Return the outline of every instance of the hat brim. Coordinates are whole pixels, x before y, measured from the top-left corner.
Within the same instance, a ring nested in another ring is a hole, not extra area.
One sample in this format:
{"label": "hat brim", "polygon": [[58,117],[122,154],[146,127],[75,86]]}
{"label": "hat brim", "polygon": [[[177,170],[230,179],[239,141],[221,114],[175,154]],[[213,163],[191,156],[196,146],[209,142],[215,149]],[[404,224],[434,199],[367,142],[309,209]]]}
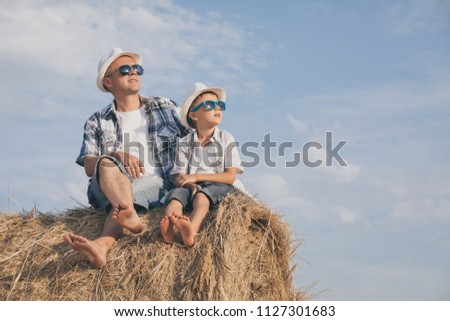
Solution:
{"label": "hat brim", "polygon": [[103,83],[103,79],[106,72],[109,67],[112,63],[113,61],[122,56],[129,56],[134,59],[137,64],[142,64],[142,58],[140,54],[133,52],[122,52],[108,58],[104,63],[98,73],[96,82],[99,89],[104,92],[110,92],[104,87]]}
{"label": "hat brim", "polygon": [[180,119],[181,123],[187,128],[192,128],[194,127],[190,126],[187,120],[188,114],[189,109],[192,103],[196,98],[197,97],[203,93],[208,92],[214,92],[218,97],[218,99],[225,102],[226,100],[226,93],[224,89],[216,87],[213,87],[209,88],[205,88],[201,90],[195,92],[188,96],[183,102],[182,109],[181,107]]}

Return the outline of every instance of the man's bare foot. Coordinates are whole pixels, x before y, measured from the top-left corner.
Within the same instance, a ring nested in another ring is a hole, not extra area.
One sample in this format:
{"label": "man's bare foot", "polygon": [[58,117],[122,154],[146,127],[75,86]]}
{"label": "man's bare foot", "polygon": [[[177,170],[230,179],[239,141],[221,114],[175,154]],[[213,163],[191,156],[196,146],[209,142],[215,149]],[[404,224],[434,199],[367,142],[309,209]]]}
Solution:
{"label": "man's bare foot", "polygon": [[73,250],[78,251],[85,255],[91,264],[97,267],[102,267],[106,265],[106,258],[107,250],[102,247],[94,241],[91,241],[81,236],[73,234],[74,233],[70,233],[63,236],[65,243],[69,245]]}
{"label": "man's bare foot", "polygon": [[169,217],[169,218],[172,223],[177,230],[179,231],[185,245],[191,248],[194,244],[194,239],[195,233],[191,224],[190,221],[189,217],[181,215],[177,216],[178,215],[173,215]]}
{"label": "man's bare foot", "polygon": [[163,238],[165,243],[171,244],[174,242],[175,238],[174,226],[173,225],[169,218],[169,216],[165,216],[161,219],[160,223],[160,227]]}
{"label": "man's bare foot", "polygon": [[120,203],[114,206],[113,218],[116,223],[122,227],[127,229],[136,234],[142,232],[145,226],[140,218],[137,214],[134,208],[125,203]]}

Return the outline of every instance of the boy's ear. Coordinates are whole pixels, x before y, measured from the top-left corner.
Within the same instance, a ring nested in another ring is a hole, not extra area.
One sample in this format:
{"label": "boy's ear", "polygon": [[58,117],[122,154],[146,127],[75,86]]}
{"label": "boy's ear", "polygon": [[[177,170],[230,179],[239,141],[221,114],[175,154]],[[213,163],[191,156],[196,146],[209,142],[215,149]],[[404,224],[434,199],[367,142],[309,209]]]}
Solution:
{"label": "boy's ear", "polygon": [[193,112],[189,112],[189,118],[190,118],[195,121],[199,120],[198,119],[198,116],[194,113]]}

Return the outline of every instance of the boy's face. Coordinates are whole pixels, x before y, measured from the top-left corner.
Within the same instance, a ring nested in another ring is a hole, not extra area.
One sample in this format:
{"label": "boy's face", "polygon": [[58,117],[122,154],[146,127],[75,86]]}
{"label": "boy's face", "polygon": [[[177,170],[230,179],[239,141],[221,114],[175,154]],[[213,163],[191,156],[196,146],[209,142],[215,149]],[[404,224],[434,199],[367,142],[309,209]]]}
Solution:
{"label": "boy's face", "polygon": [[[216,126],[221,123],[222,119],[222,112],[218,105],[214,110],[208,111],[206,109],[203,105],[197,111],[188,113],[190,116],[196,123],[197,128],[206,127]],[[200,104],[205,101],[211,100],[217,102],[218,98],[215,94],[205,93],[201,97],[196,99],[193,105],[196,106]]]}

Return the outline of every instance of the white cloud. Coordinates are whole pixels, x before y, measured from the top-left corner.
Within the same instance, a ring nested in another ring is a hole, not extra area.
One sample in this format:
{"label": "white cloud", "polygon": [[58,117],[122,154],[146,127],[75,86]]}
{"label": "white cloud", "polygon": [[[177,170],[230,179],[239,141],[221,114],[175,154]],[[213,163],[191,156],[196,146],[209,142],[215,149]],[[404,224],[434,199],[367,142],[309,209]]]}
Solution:
{"label": "white cloud", "polygon": [[294,117],[290,114],[287,116],[287,120],[288,124],[290,124],[296,133],[302,133],[306,132],[309,128],[308,123],[304,121],[299,120]]}
{"label": "white cloud", "polygon": [[323,170],[329,173],[334,177],[336,181],[341,182],[351,182],[355,181],[360,174],[361,171],[359,166],[355,165],[342,166],[334,165],[332,166],[327,166],[321,167]]}
{"label": "white cloud", "polygon": [[[318,162],[319,166],[317,168],[324,172],[329,174],[338,182],[351,182],[355,181],[360,174],[361,171],[360,166],[356,165],[348,164],[344,157],[343,159],[346,164],[346,166],[341,165],[335,162],[334,161],[330,167],[326,165],[327,156],[325,147],[319,149],[317,148],[310,148],[307,156],[309,161],[313,163]],[[343,157],[342,155],[339,156]]]}
{"label": "white cloud", "polygon": [[422,30],[435,31],[443,27],[449,23],[450,5],[450,1],[446,0],[428,0],[426,1],[416,0],[414,1],[408,1],[401,4],[396,4],[389,8],[387,12],[387,15],[393,27],[394,32],[401,35],[413,33],[413,32]]}
{"label": "white cloud", "polygon": [[418,197],[402,199],[394,203],[390,217],[395,221],[401,221],[406,220],[410,221],[434,223],[435,222],[450,222],[450,201],[434,197],[418,196]]}
{"label": "white cloud", "polygon": [[317,219],[321,217],[320,213],[317,212],[314,204],[300,194],[299,190],[290,182],[280,175],[265,173],[260,174],[253,172],[246,177],[246,181],[251,194],[256,194],[258,198],[267,203],[270,207],[288,209],[287,215],[291,217],[302,217],[310,219]]}
{"label": "white cloud", "polygon": [[[79,1],[75,3],[59,2],[47,3],[43,1],[31,2],[18,1],[7,6],[3,5],[0,11],[0,36],[2,43],[1,60],[54,72],[61,75],[87,77],[94,79],[98,60],[112,47],[138,51],[143,55],[147,78],[146,85],[170,86],[184,88],[192,76],[215,82],[227,88],[232,85],[241,90],[259,90],[260,84],[255,75],[246,71],[249,65],[262,67],[264,63],[260,56],[260,44],[250,32],[228,22],[224,19],[208,18],[206,23],[203,15],[177,5],[170,1],[133,1],[126,3],[113,3],[109,6],[100,5],[87,1]],[[178,79],[168,79],[167,73],[185,75],[178,83],[173,83]],[[219,12],[207,12],[210,17],[220,16]],[[204,79],[209,72],[209,79]]]}
{"label": "white cloud", "polygon": [[344,206],[337,206],[332,209],[332,212],[337,213],[339,217],[342,222],[351,224],[354,223],[359,220],[360,216],[360,214],[356,211]]}

